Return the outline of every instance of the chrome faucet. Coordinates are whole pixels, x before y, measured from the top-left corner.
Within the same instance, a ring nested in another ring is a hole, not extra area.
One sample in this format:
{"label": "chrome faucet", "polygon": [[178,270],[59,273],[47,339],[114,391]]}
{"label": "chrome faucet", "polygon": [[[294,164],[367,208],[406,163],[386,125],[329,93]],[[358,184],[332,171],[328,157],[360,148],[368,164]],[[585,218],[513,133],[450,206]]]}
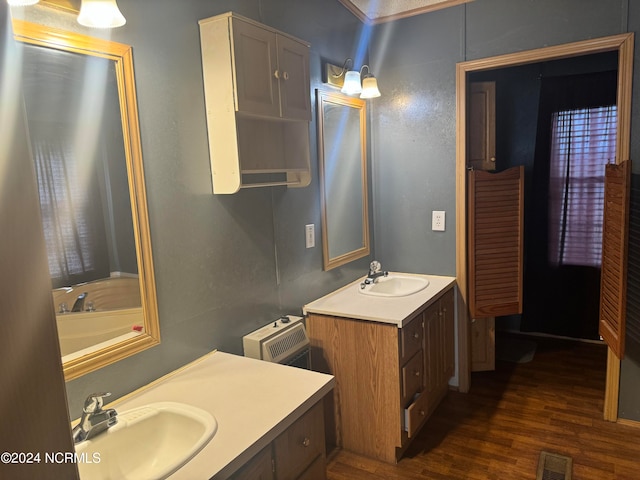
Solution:
{"label": "chrome faucet", "polygon": [[110,396],[111,392],[95,393],[89,395],[85,401],[82,416],[79,424],[73,428],[72,433],[74,444],[90,439],[103,432],[117,423],[117,412],[113,409],[109,409],[103,410],[104,398]]}
{"label": "chrome faucet", "polygon": [[384,277],[388,276],[388,271],[383,271],[381,268],[381,264],[379,261],[373,260],[370,265],[368,274],[364,281],[360,285],[361,289],[364,289],[366,285],[372,284],[376,282],[378,278],[384,276]]}
{"label": "chrome faucet", "polygon": [[72,308],[71,311],[74,312],[80,312],[84,310],[84,303],[86,298],[88,294],[88,292],[83,292],[83,293],[79,295],[74,303]]}

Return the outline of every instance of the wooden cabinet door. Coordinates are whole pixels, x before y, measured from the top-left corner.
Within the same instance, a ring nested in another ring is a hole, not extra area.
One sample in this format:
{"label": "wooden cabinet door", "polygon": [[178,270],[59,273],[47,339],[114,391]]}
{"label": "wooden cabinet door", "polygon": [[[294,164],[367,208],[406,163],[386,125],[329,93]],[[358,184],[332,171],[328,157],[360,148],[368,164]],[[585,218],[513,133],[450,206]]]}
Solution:
{"label": "wooden cabinet door", "polygon": [[279,35],[277,39],[278,59],[278,71],[281,108],[281,114],[282,118],[311,121],[310,91],[309,66],[309,50],[307,46],[286,37]]}
{"label": "wooden cabinet door", "polygon": [[257,454],[237,472],[231,476],[231,480],[245,480],[249,479],[254,480],[274,480],[273,464],[272,459],[272,449],[270,444]]}
{"label": "wooden cabinet door", "polygon": [[274,441],[274,454],[277,476],[277,480],[294,480],[306,470],[318,456],[324,457],[325,444],[323,402],[318,402]]}
{"label": "wooden cabinet door", "polygon": [[315,460],[312,464],[297,480],[326,480],[326,460],[322,455]]}
{"label": "wooden cabinet door", "polygon": [[444,333],[444,343],[442,347],[442,351],[445,377],[447,382],[455,374],[455,299],[454,288],[444,294],[440,302],[440,309]]}
{"label": "wooden cabinet door", "polygon": [[496,138],[495,115],[495,99],[496,93],[495,82],[475,82],[470,84],[468,139],[468,160],[467,164],[475,169],[492,171],[496,169]]}
{"label": "wooden cabinet door", "polygon": [[232,19],[233,43],[233,50],[232,61],[234,62],[236,107],[237,111],[252,114],[280,118],[279,82],[276,75],[277,67],[277,55],[276,34],[252,24],[236,19]]}
{"label": "wooden cabinet door", "polygon": [[440,351],[441,350],[440,333],[441,326],[439,305],[436,303],[427,309],[424,314],[425,344],[424,360],[425,364],[424,372],[425,387],[428,392],[435,392],[441,380],[441,369],[440,364],[441,360]]}

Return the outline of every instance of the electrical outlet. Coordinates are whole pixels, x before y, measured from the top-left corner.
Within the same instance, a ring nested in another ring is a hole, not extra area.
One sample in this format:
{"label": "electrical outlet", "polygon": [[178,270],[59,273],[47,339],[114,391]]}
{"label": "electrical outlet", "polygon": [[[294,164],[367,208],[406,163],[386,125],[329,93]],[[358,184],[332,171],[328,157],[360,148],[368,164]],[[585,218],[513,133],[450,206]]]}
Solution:
{"label": "electrical outlet", "polygon": [[306,248],[311,248],[315,247],[315,225],[313,224],[309,224],[305,225],[305,230]]}
{"label": "electrical outlet", "polygon": [[432,211],[432,231],[445,231],[445,211]]}

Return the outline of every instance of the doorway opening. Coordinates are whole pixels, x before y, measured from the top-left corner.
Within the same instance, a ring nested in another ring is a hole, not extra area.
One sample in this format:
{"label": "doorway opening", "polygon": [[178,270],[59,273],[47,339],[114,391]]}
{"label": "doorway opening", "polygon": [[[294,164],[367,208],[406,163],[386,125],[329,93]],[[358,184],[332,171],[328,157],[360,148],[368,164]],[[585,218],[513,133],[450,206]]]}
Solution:
{"label": "doorway opening", "polygon": [[[598,331],[605,164],[615,162],[617,69],[618,56],[616,51],[470,73],[469,78],[471,92],[478,85],[491,85],[494,91],[495,133],[491,169],[501,171],[518,166],[524,166],[524,253],[523,314],[497,317],[495,321],[497,352],[504,351],[498,343],[499,332],[523,332],[599,341]],[[481,130],[482,125],[476,127],[473,113],[470,117],[470,131]]]}
{"label": "doorway opening", "polygon": [[[617,57],[617,89],[616,100],[617,107],[616,118],[617,136],[615,150],[615,162],[619,163],[629,158],[630,126],[630,111],[633,34],[623,34],[615,36],[489,58],[460,63],[457,67],[457,149],[456,182],[457,197],[456,220],[457,256],[457,280],[460,293],[459,302],[460,321],[459,326],[460,339],[459,376],[461,391],[468,391],[470,384],[470,341],[468,283],[467,230],[466,220],[467,216],[466,196],[467,188],[466,171],[467,149],[467,94],[472,76],[480,77],[482,72],[511,67],[515,67],[610,52]],[[620,361],[609,351],[607,365],[607,380],[605,396],[605,419],[613,421],[617,420],[617,408]]]}

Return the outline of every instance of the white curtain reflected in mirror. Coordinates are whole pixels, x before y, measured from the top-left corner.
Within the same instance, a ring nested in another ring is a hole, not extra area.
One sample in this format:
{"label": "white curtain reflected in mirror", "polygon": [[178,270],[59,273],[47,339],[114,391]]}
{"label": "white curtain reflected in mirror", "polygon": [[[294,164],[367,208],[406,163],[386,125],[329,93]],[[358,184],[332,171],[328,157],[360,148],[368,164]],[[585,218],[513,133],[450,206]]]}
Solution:
{"label": "white curtain reflected in mirror", "polygon": [[368,201],[366,163],[366,103],[362,100],[337,93],[318,90],[317,94],[318,100],[318,135],[321,193],[324,269],[328,270],[369,255]]}

